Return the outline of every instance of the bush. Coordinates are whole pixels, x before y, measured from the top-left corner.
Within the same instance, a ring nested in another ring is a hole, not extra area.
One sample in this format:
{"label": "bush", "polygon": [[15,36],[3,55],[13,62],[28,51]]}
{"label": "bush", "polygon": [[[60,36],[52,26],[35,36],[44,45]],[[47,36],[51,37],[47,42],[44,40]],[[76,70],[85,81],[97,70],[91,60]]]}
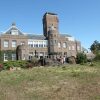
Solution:
{"label": "bush", "polygon": [[96,65],[93,63],[90,64],[91,67]]}
{"label": "bush", "polygon": [[77,58],[77,63],[79,64],[83,64],[87,62],[87,56],[83,53],[78,53],[77,56],[76,60]]}
{"label": "bush", "polygon": [[67,58],[67,62],[71,64],[76,64],[76,60],[74,56],[69,57]]}
{"label": "bush", "polygon": [[32,68],[34,66],[38,66],[39,65],[38,60],[37,58],[34,58],[30,61],[21,60],[15,61],[11,61],[3,62],[3,69],[6,69],[4,70],[9,69],[14,67],[27,68]]}
{"label": "bush", "polygon": [[97,54],[95,58],[93,59],[96,61],[100,61],[100,54]]}
{"label": "bush", "polygon": [[3,68],[6,69],[10,69],[10,67],[18,67],[25,68],[29,68],[29,66],[27,66],[29,62],[27,61],[6,61],[8,62],[4,62],[3,65],[4,65]]}
{"label": "bush", "polygon": [[13,65],[11,61],[7,62],[5,62],[3,63],[4,67],[3,65],[4,70],[9,69],[11,68],[9,67],[13,67]]}
{"label": "bush", "polygon": [[30,63],[29,62],[26,66],[26,68],[32,68],[34,66]]}

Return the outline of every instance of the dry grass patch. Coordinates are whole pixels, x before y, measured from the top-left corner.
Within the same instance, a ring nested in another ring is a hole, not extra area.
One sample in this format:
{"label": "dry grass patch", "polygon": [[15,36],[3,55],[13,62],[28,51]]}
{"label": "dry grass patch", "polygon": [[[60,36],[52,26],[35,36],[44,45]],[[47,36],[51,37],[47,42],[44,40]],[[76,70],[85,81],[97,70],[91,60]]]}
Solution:
{"label": "dry grass patch", "polygon": [[35,68],[26,70],[14,71],[13,72],[9,71],[4,71],[0,72],[0,100],[99,100],[100,98],[100,68],[98,67],[94,67],[75,65],[65,65],[61,67],[49,67]]}

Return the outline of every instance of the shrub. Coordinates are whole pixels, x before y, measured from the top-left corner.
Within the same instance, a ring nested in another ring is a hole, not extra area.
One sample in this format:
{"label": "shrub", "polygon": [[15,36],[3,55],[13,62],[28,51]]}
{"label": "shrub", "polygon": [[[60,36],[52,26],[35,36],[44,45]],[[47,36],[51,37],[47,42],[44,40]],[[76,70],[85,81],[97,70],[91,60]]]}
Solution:
{"label": "shrub", "polygon": [[65,70],[66,70],[66,66],[62,66],[62,69]]}
{"label": "shrub", "polygon": [[27,64],[30,63],[28,61],[20,60],[16,62],[17,61],[15,61],[18,65],[15,67],[27,68]]}
{"label": "shrub", "polygon": [[3,63],[4,67],[2,68],[6,69],[10,69],[10,67],[15,67],[28,68],[30,66],[27,66],[29,62],[27,61],[8,61]]}
{"label": "shrub", "polygon": [[30,63],[29,62],[26,66],[26,68],[32,68],[34,66]]}
{"label": "shrub", "polygon": [[69,57],[67,58],[67,62],[71,64],[76,64],[76,60],[74,56]]}
{"label": "shrub", "polygon": [[90,64],[91,67],[96,65],[93,63]]}
{"label": "shrub", "polygon": [[100,54],[97,54],[94,59],[96,61],[100,61]]}
{"label": "shrub", "polygon": [[7,62],[9,61],[3,63],[4,67],[2,68],[6,69],[10,69],[8,68],[13,67],[13,65],[11,61]]}
{"label": "shrub", "polygon": [[76,60],[77,58],[77,63],[79,64],[83,64],[87,62],[87,56],[83,53],[78,53],[77,56]]}

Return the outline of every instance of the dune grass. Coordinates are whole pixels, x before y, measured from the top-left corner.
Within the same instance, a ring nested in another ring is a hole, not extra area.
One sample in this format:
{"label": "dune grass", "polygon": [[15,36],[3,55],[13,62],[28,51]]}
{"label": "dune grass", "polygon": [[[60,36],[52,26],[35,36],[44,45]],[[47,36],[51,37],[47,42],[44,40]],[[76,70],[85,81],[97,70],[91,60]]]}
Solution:
{"label": "dune grass", "polygon": [[1,71],[0,74],[0,100],[100,100],[100,63],[96,64],[94,65],[96,66],[82,65],[63,65],[60,67],[38,67],[30,69],[23,69],[19,71]]}

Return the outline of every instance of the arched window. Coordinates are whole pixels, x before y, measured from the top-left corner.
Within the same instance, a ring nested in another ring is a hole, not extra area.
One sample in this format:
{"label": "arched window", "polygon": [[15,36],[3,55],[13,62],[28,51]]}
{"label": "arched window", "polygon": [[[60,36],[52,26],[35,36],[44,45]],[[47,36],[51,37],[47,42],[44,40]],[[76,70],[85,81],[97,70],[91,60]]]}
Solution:
{"label": "arched window", "polygon": [[66,48],[67,46],[65,42],[63,44],[63,48]]}
{"label": "arched window", "polygon": [[71,50],[71,46],[69,46],[69,50]]}
{"label": "arched window", "polygon": [[75,50],[75,48],[76,47],[72,46],[72,50]]}
{"label": "arched window", "polygon": [[58,42],[58,46],[60,49],[61,45],[61,44],[62,43]]}

